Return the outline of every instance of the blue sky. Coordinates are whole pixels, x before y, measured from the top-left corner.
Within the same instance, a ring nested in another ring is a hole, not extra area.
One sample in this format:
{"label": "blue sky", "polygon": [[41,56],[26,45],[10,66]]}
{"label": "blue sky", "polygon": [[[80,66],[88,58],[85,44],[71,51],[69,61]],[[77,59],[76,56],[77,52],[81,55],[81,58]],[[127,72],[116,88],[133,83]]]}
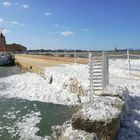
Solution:
{"label": "blue sky", "polygon": [[135,49],[140,49],[140,0],[21,0],[0,0],[0,27],[3,31],[6,37],[7,43],[11,43],[15,42],[24,45],[30,49],[75,49],[98,50],[110,50],[116,47],[120,49],[132,48]]}

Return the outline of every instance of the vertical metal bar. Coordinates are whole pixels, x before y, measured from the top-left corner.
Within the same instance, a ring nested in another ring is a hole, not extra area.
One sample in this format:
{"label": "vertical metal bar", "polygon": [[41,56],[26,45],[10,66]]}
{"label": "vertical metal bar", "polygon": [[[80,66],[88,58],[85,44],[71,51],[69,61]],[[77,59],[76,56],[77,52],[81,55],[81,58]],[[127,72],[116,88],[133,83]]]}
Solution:
{"label": "vertical metal bar", "polygon": [[93,73],[92,75],[93,71],[92,60],[92,53],[89,53],[89,73],[90,87],[90,99],[93,93]]}
{"label": "vertical metal bar", "polygon": [[105,87],[105,59],[104,50],[102,53],[102,89],[106,88]]}
{"label": "vertical metal bar", "polygon": [[129,50],[127,50],[127,56],[129,68],[129,75],[131,71],[131,66],[130,59]]}
{"label": "vertical metal bar", "polygon": [[109,83],[109,79],[108,66],[108,59],[107,54],[108,53],[104,52],[102,54],[102,88],[105,89]]}
{"label": "vertical metal bar", "polygon": [[109,58],[107,52],[106,54],[106,58],[107,70],[107,79],[106,82],[107,80],[107,85],[109,85]]}

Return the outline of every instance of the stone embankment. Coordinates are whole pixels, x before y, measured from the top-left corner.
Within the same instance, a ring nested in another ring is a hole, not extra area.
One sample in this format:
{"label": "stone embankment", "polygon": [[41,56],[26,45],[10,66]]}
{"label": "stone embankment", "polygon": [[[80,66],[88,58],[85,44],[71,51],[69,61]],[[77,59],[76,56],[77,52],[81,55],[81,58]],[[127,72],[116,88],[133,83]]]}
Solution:
{"label": "stone embankment", "polygon": [[65,124],[61,127],[56,127],[54,130],[53,135],[54,139],[59,140],[113,140],[116,138],[120,125],[122,119],[125,112],[127,99],[128,94],[128,90],[125,88],[126,89],[120,88],[112,88],[114,89],[109,89],[105,91],[102,95],[98,96],[94,96],[93,99],[89,102],[82,105],[81,106],[79,110],[74,114],[73,115],[71,120],[69,124]]}

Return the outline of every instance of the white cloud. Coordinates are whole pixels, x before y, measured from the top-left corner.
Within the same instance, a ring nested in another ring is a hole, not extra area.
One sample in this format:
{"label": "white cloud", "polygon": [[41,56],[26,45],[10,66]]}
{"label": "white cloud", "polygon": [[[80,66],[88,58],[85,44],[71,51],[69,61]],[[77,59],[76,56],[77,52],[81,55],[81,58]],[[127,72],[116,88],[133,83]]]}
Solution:
{"label": "white cloud", "polygon": [[53,27],[57,27],[56,28],[60,26],[58,24],[54,24]]}
{"label": "white cloud", "polygon": [[11,24],[19,25],[20,24],[16,21],[12,21]]}
{"label": "white cloud", "polygon": [[5,20],[2,18],[0,18],[0,23],[3,23]]}
{"label": "white cloud", "polygon": [[21,6],[26,9],[29,8],[29,5],[25,4]]}
{"label": "white cloud", "polygon": [[89,30],[87,28],[83,28],[82,30],[83,32],[87,32]]}
{"label": "white cloud", "polygon": [[10,33],[12,31],[5,29],[2,31],[4,34]]}
{"label": "white cloud", "polygon": [[21,27],[24,27],[24,24],[20,23],[16,21],[12,21],[11,24],[18,25]]}
{"label": "white cloud", "polygon": [[11,2],[6,1],[2,3],[4,4],[2,5],[6,6],[7,6],[7,7],[12,5]]}
{"label": "white cloud", "polygon": [[74,35],[74,33],[70,31],[67,31],[59,33],[62,35],[60,36],[65,36],[65,37]]}
{"label": "white cloud", "polygon": [[46,12],[45,15],[47,16],[51,16],[53,14],[50,12]]}
{"label": "white cloud", "polygon": [[24,27],[24,24],[20,24],[21,27]]}

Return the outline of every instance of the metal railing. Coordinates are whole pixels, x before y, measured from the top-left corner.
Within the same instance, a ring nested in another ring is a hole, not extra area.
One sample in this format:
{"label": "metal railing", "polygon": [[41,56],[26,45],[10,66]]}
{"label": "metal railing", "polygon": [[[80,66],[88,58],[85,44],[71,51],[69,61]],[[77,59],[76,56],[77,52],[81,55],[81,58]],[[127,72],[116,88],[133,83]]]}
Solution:
{"label": "metal railing", "polygon": [[104,89],[108,86],[109,82],[108,64],[108,57],[107,53],[103,52],[100,56],[94,55],[91,53],[89,55],[89,71],[90,79],[89,77],[90,83],[90,94],[92,97],[92,94],[101,94]]}

